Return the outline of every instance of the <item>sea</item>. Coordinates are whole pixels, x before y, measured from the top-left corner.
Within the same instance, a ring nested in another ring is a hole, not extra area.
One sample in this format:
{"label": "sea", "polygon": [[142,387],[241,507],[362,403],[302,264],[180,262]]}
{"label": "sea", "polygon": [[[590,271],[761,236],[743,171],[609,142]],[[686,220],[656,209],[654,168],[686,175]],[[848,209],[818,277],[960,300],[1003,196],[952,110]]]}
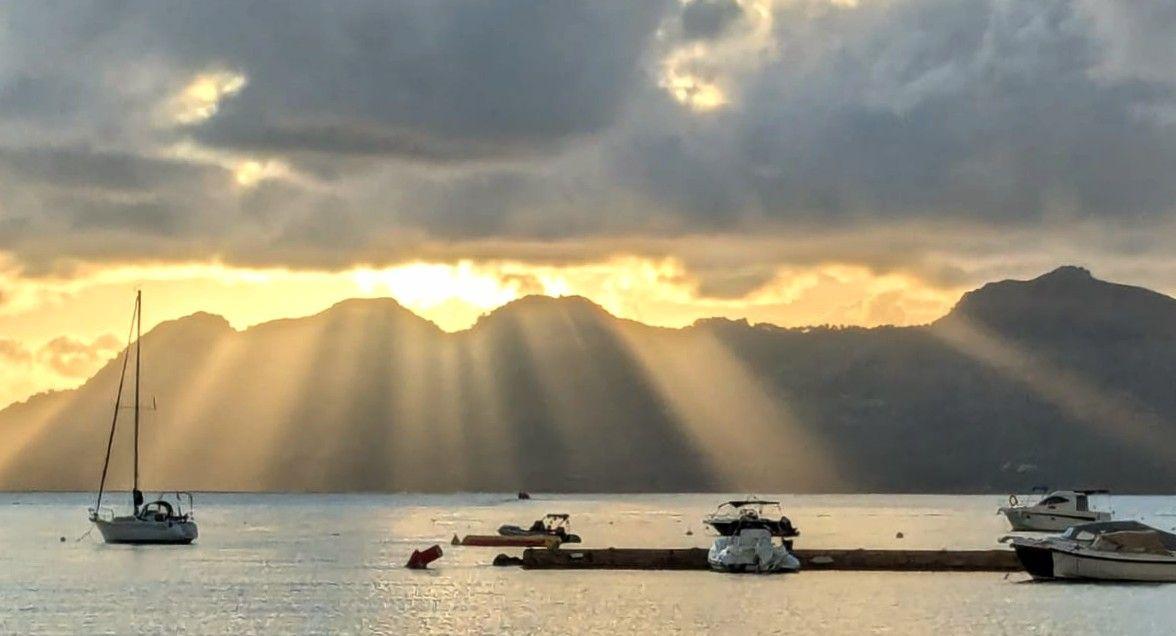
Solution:
{"label": "sea", "polygon": [[[584,547],[708,547],[714,537],[699,520],[729,496],[718,494],[638,495],[535,495],[523,502],[513,494],[197,494],[195,511],[201,537],[191,546],[104,546],[85,518],[93,496],[86,493],[0,493],[0,634],[150,633],[239,634],[541,634],[619,633],[840,634],[1162,634],[1176,630],[1176,585],[1041,583],[1021,573],[806,572],[770,576],[664,571],[533,571],[490,565],[495,555],[518,550],[450,546],[453,535],[492,533],[503,523],[525,525],[549,512],[568,513]],[[991,549],[1008,528],[996,511],[1006,497],[942,495],[778,495],[780,502],[801,533],[797,547]],[[1160,528],[1176,527],[1176,498],[1121,496],[1097,503]],[[425,571],[404,568],[411,551],[440,543],[445,554]],[[116,492],[110,503],[127,506],[130,497]]]}

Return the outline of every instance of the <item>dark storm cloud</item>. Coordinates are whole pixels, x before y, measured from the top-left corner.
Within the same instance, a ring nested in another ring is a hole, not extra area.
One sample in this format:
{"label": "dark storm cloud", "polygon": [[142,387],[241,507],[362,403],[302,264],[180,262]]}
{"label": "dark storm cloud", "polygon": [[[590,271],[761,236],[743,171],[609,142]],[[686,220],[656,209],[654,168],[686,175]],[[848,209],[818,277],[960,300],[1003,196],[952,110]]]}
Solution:
{"label": "dark storm cloud", "polygon": [[639,186],[662,192],[705,223],[740,220],[748,207],[777,219],[816,218],[844,223],[870,218],[937,217],[989,222],[1038,220],[1057,213],[1077,216],[1154,217],[1169,213],[1176,198],[1176,181],[1165,177],[1176,167],[1176,128],[1146,113],[1176,105],[1172,85],[1130,77],[1098,77],[1107,51],[1092,17],[1071,2],[998,3],[964,2],[863,3],[857,8],[824,7],[814,11],[813,3],[789,3],[779,8],[773,20],[781,52],[777,59],[743,77],[738,113],[717,117],[685,136],[681,127],[645,128],[626,149],[624,175],[644,177]]}
{"label": "dark storm cloud", "polygon": [[[495,142],[508,151],[525,142],[539,143],[597,131],[613,122],[626,96],[641,76],[640,57],[660,14],[661,3],[507,2],[372,3],[320,4],[306,12],[275,3],[246,5],[234,2],[202,8],[210,24],[233,24],[195,34],[183,23],[173,25],[183,57],[206,56],[211,61],[221,56],[250,75],[250,86],[196,133],[204,140],[232,146],[239,137],[245,146],[361,154],[452,155],[461,151],[457,141],[470,141],[474,156],[487,154],[486,142]],[[299,25],[290,29],[272,29],[273,22]]]}
{"label": "dark storm cloud", "polygon": [[0,147],[0,168],[16,180],[65,187],[71,186],[92,187],[113,191],[149,191],[161,187],[165,188],[188,179],[193,175],[193,166],[182,161],[150,158],[135,153],[103,151],[84,146],[59,147],[43,146],[39,147],[11,148]]}
{"label": "dark storm cloud", "polygon": [[218,67],[244,73],[250,79],[247,89],[194,131],[203,141],[220,145],[288,151],[426,156],[460,154],[460,141],[473,141],[474,156],[489,154],[482,142],[496,142],[509,151],[526,142],[544,143],[570,136],[591,133],[612,123],[631,88],[641,77],[640,58],[665,3],[501,2],[254,2],[234,0],[179,3],[138,2],[34,3],[9,7],[10,21],[26,49],[41,49],[40,37],[64,38],[67,53],[86,56],[76,60],[77,76],[98,72],[98,82],[68,76],[65,54],[55,56],[65,76],[47,80],[21,68],[0,92],[0,108],[25,114],[34,107],[38,93],[64,108],[71,85],[111,82],[120,65],[157,62],[175,70],[192,72]]}
{"label": "dark storm cloud", "polygon": [[[953,264],[927,265],[932,252],[986,258],[1003,249],[999,240],[974,241],[976,226],[997,237],[1003,230],[1042,231],[1076,222],[1143,235],[1172,216],[1176,197],[1176,48],[1171,45],[1176,15],[1166,3],[1040,2],[912,0],[842,6],[816,0],[778,3],[768,21],[747,2],[696,0],[678,2],[26,2],[0,7],[7,37],[0,39],[0,245],[26,259],[123,257],[136,232],[168,239],[145,246],[161,255],[219,255],[234,262],[335,266],[401,258],[451,242],[508,256],[512,242],[613,241],[640,252],[641,240],[713,233],[774,235],[796,246],[789,251],[700,267],[709,294],[736,297],[769,277],[772,263],[815,255],[890,269],[913,265],[962,277]],[[197,74],[212,71],[242,73],[248,82],[208,119],[179,126],[160,119],[160,108]],[[668,58],[694,46],[706,51],[681,69],[718,85],[730,103],[711,112],[694,112],[660,87]],[[235,187],[231,165],[249,159],[280,161],[300,177]],[[890,224],[906,227],[935,222],[924,241],[903,241],[903,249],[850,237]],[[167,148],[186,139],[218,157],[168,156]],[[809,240],[805,227],[839,232],[847,240]],[[1124,254],[1139,247],[1103,241],[1091,248]],[[660,242],[648,252],[689,257]],[[1172,248],[1147,244],[1152,254],[1170,258]]]}
{"label": "dark storm cloud", "polygon": [[681,18],[681,22],[683,34],[687,39],[699,39],[712,38],[718,36],[733,22],[741,16],[743,12],[738,3],[733,0],[692,0],[683,7]]}

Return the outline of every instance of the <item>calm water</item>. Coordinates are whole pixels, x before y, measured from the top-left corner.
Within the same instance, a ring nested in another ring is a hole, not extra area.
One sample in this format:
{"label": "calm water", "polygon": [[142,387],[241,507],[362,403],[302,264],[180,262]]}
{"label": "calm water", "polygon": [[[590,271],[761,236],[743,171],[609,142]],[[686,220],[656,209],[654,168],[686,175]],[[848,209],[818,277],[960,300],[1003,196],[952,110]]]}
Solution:
{"label": "calm water", "polygon": [[[788,576],[758,577],[699,572],[531,572],[488,565],[499,549],[450,547],[451,535],[491,531],[502,523],[527,523],[547,511],[569,512],[585,546],[708,546],[710,538],[697,520],[724,497],[713,495],[595,496],[540,496],[524,503],[503,495],[202,495],[196,503],[201,535],[196,545],[183,547],[104,546],[93,536],[74,541],[88,528],[83,516],[91,497],[81,494],[0,494],[0,633],[154,633],[176,629],[194,633],[612,632],[617,630],[754,633],[857,632],[925,633],[1170,633],[1176,616],[1176,585],[1027,584],[1025,575],[811,572]],[[1004,498],[983,496],[784,496],[786,509],[803,534],[798,544],[809,547],[991,548],[1006,529],[994,512]],[[1162,528],[1176,527],[1176,498],[1116,497],[1110,504],[1122,516],[1140,518]],[[426,572],[402,568],[411,549],[441,542],[446,555]]]}

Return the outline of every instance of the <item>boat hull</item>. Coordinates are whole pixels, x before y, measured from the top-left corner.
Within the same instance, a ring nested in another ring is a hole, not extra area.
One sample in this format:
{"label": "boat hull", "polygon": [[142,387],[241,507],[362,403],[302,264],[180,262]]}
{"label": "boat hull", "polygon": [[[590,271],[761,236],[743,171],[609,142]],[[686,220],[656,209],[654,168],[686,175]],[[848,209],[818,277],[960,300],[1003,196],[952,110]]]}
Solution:
{"label": "boat hull", "polygon": [[192,543],[198,536],[198,530],[195,522],[189,520],[185,521],[167,520],[163,521],[145,520],[134,517],[117,517],[112,520],[98,519],[94,521],[107,544],[168,544],[175,545]]}
{"label": "boat hull", "polygon": [[771,573],[794,572],[800,569],[800,561],[782,545],[774,545],[769,534],[764,530],[762,536],[744,536],[738,535],[718,538],[708,552],[707,561],[712,570],[733,573],[757,573],[764,574]]}
{"label": "boat hull", "polygon": [[1129,582],[1176,582],[1176,558],[1159,555],[1111,553],[1082,549],[1060,549],[1041,546],[1013,545],[1018,558],[1026,572],[1036,579],[1052,579]]}
{"label": "boat hull", "polygon": [[1024,508],[1001,508],[1014,531],[1041,532],[1061,532],[1072,526],[1099,521],[1105,521],[1111,519],[1109,514],[1093,512],[1086,514],[1078,512],[1057,513],[1032,511]]}
{"label": "boat hull", "polygon": [[1037,579],[1054,579],[1053,556],[1053,551],[1047,548],[1025,545],[1014,544],[1013,548],[1018,559],[1024,569],[1032,576]]}
{"label": "boat hull", "polygon": [[1125,555],[1090,552],[1072,552],[1054,550],[1053,555],[1054,578],[1131,582],[1176,582],[1176,558],[1142,554],[1138,555],[1131,554]]}
{"label": "boat hull", "polygon": [[503,525],[498,530],[499,536],[512,537],[538,537],[540,538],[553,537],[557,538],[561,543],[581,543],[581,538],[575,534],[559,534],[548,532],[531,531],[512,525]]}

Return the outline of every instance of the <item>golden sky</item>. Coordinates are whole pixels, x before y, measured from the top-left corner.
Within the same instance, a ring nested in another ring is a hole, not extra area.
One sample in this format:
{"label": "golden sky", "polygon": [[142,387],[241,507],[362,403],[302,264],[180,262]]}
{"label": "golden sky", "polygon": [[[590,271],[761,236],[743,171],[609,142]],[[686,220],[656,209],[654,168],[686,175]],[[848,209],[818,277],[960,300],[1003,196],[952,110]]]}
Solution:
{"label": "golden sky", "polygon": [[1099,277],[1176,291],[1176,57],[1170,44],[1176,18],[1134,3],[1082,2],[1045,3],[817,0],[699,0],[551,4],[487,0],[469,3],[312,3],[291,7],[190,2],[179,21],[172,3],[0,3],[0,401],[1,405],[43,389],[75,386],[120,348],[135,288],[145,291],[145,326],[201,310],[223,315],[238,329],[276,318],[311,315],[346,297],[389,296],[448,331],[467,328],[482,314],[526,294],[583,295],[620,317],[676,328],[713,315],[781,325],[926,323],[944,314],[965,290],[1000,278],[1036,276],[1064,264],[1086,265]]}
{"label": "golden sky", "polygon": [[676,259],[627,256],[571,265],[546,265],[512,261],[412,262],[384,268],[357,267],[341,271],[233,267],[214,263],[167,263],[84,267],[65,278],[8,278],[0,320],[0,405],[41,390],[78,385],[122,347],[135,289],[145,291],[144,328],[201,310],[223,316],[238,330],[273,319],[311,315],[347,298],[388,296],[449,332],[470,328],[479,316],[526,294],[584,295],[615,315],[658,326],[683,327],[701,318],[719,316],[789,326],[830,323],[863,325],[927,323],[945,313],[958,297],[959,291],[933,288],[905,274],[876,274],[861,266],[831,264],[802,268],[782,268],[761,285],[738,297],[718,298],[701,295],[698,281]]}

